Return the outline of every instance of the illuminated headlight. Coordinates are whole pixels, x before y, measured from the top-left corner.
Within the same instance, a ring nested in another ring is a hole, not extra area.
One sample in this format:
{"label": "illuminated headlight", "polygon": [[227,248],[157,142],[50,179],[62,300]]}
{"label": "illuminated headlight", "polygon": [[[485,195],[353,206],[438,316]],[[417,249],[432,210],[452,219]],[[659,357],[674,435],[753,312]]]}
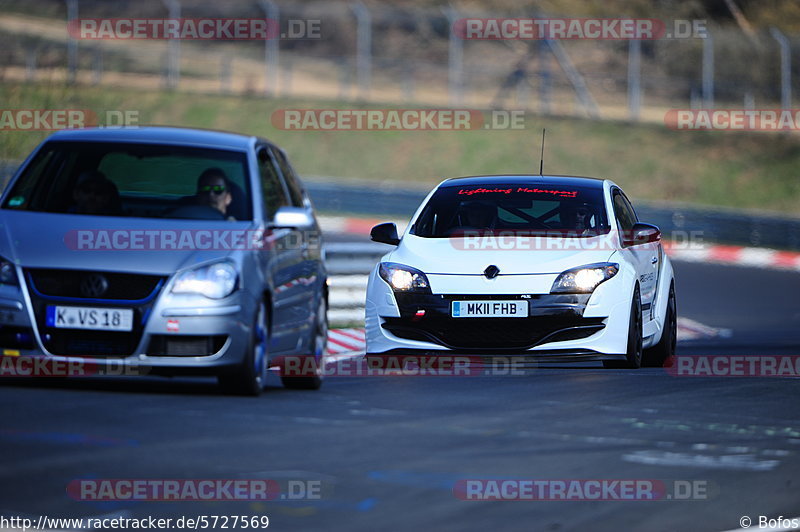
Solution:
{"label": "illuminated headlight", "polygon": [[229,295],[236,289],[238,276],[235,266],[228,262],[220,262],[211,265],[187,271],[178,275],[172,289],[172,293],[178,294],[183,293],[199,294],[212,299],[220,299]]}
{"label": "illuminated headlight", "polygon": [[382,278],[396,291],[409,292],[430,292],[429,282],[424,273],[414,268],[396,263],[384,262],[380,264],[379,273]]}
{"label": "illuminated headlight", "polygon": [[17,278],[15,266],[12,262],[0,257],[0,284],[3,284],[15,286],[18,285],[18,278]]}
{"label": "illuminated headlight", "polygon": [[611,278],[619,272],[619,265],[615,263],[596,263],[565,271],[558,276],[551,289],[551,293],[590,293],[601,283]]}

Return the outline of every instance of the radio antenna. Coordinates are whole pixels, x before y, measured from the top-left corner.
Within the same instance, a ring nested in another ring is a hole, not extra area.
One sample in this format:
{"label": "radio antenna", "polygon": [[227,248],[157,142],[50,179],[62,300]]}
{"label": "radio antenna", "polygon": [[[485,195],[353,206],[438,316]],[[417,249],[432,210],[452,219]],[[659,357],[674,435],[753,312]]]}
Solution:
{"label": "radio antenna", "polygon": [[544,154],[545,132],[545,128],[543,128],[542,135],[541,151],[540,166],[540,176],[544,175],[543,174],[543,158]]}

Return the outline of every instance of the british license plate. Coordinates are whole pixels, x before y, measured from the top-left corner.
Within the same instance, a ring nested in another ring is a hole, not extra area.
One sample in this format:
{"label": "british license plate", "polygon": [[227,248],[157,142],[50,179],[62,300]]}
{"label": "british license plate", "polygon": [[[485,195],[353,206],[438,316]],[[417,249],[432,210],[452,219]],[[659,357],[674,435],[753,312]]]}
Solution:
{"label": "british license plate", "polygon": [[528,317],[528,302],[517,300],[489,300],[477,301],[453,301],[451,307],[451,316],[455,318],[470,317]]}
{"label": "british license plate", "polygon": [[133,327],[133,309],[86,307],[47,306],[46,322],[47,326],[57,328],[114,331],[131,331]]}

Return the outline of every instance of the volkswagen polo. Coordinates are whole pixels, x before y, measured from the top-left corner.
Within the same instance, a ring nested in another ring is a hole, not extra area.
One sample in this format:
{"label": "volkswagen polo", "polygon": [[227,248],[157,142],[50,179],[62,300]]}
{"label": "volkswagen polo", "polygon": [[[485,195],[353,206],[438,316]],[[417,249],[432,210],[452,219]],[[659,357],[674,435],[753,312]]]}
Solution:
{"label": "volkswagen polo", "polygon": [[[19,168],[0,199],[0,342],[4,355],[34,357],[132,369],[155,374],[207,374],[216,376],[225,388],[248,395],[261,393],[269,367],[279,368],[286,357],[314,357],[313,367],[322,367],[327,338],[327,278],[319,238],[319,227],[309,198],[281,148],[261,138],[220,132],[174,128],[143,127],[62,131],[47,138]],[[321,373],[282,378],[287,387],[319,388]]]}

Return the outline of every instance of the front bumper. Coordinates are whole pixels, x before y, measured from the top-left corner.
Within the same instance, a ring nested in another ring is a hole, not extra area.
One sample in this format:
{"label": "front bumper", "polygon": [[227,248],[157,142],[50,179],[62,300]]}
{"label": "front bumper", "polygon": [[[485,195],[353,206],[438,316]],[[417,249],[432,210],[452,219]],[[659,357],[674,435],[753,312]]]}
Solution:
{"label": "front bumper", "polygon": [[[127,375],[152,374],[213,374],[241,364],[248,347],[255,307],[242,290],[223,300],[212,301],[199,296],[177,296],[166,292],[165,283],[156,281],[146,296],[135,299],[89,300],[49,294],[27,276],[19,287],[0,286],[0,355],[7,357],[44,357],[52,361],[86,365],[95,368],[108,367]],[[47,321],[46,308],[52,305],[133,309],[134,329],[129,332],[109,332],[52,327]]]}
{"label": "front bumper", "polygon": [[[581,294],[555,295],[534,295],[524,298],[518,295],[504,295],[420,294],[403,293],[395,295],[401,316],[383,318],[381,328],[398,338],[428,342],[453,350],[488,349],[523,351],[545,343],[580,339],[589,337],[605,327],[604,318],[584,318],[583,313],[590,296]],[[482,300],[522,300],[528,303],[528,318],[452,318],[450,314],[452,301]]]}
{"label": "front bumper", "polygon": [[[499,293],[483,279],[460,278],[458,286],[447,285],[460,291],[452,293],[437,293],[435,284],[432,294],[395,293],[374,271],[369,280],[366,311],[367,354],[459,353],[496,355],[519,354],[548,358],[592,360],[617,360],[623,358],[626,352],[630,303],[626,280],[620,275],[603,283],[591,294],[553,294],[537,292],[545,283],[549,289],[552,279],[543,282],[540,276],[518,276],[510,283],[508,279],[497,285],[505,290]],[[451,318],[451,303],[457,300],[527,300],[528,318]]]}

